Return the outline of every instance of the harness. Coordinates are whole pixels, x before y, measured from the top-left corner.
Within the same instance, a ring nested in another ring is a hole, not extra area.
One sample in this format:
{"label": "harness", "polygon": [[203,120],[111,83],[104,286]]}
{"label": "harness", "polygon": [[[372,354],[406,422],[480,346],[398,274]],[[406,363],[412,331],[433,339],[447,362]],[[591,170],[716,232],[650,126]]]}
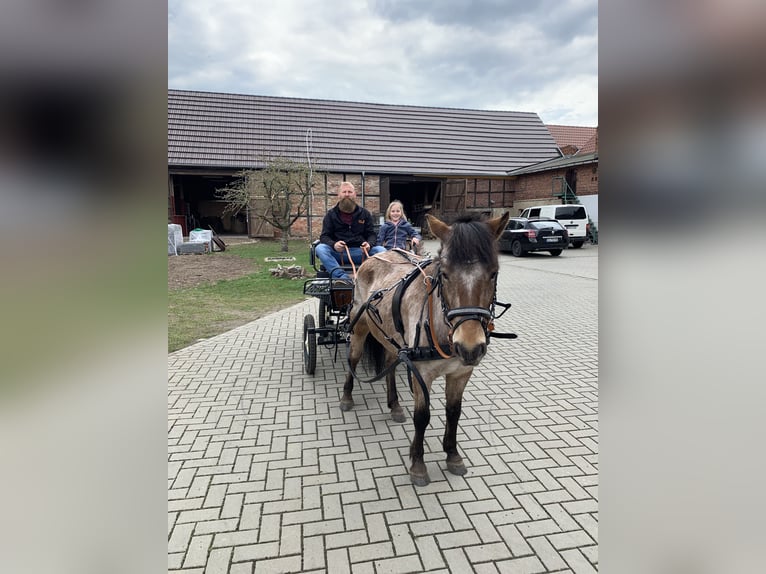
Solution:
{"label": "harness", "polygon": [[[481,307],[459,307],[451,310],[442,294],[442,277],[440,265],[436,265],[434,276],[427,275],[425,269],[436,262],[430,258],[417,258],[403,250],[391,249],[415,267],[411,271],[391,286],[374,291],[357,311],[348,326],[348,334],[352,333],[353,328],[364,312],[371,318],[371,322],[397,351],[397,360],[370,379],[361,379],[350,367],[350,353],[348,353],[349,369],[354,379],[361,383],[370,383],[380,379],[394,370],[401,363],[405,364],[409,375],[414,375],[421,388],[427,405],[430,405],[429,393],[425,382],[416,366],[415,362],[455,358],[451,334],[464,322],[472,320],[481,322],[488,346],[491,337],[514,339],[518,336],[514,333],[494,333],[494,320],[500,317],[511,307],[510,303],[499,302],[496,298],[497,278],[495,278],[493,298],[489,309]],[[404,324],[401,312],[401,303],[405,293],[419,275],[423,275],[423,280],[426,287],[426,295],[421,308],[420,318],[415,328],[414,346],[410,347],[406,341]],[[382,320],[377,305],[387,293],[393,289],[391,308],[392,318],[397,333],[401,339],[401,345],[392,335],[388,335],[382,328]],[[434,291],[438,294],[441,304],[442,317],[448,329],[448,341],[446,346],[439,342],[434,328],[433,299]],[[420,346],[421,327],[425,333],[428,345]],[[504,308],[496,315],[497,306]],[[408,377],[412,391],[412,378]],[[350,344],[349,336],[346,345]],[[456,324],[451,322],[457,318]]]}

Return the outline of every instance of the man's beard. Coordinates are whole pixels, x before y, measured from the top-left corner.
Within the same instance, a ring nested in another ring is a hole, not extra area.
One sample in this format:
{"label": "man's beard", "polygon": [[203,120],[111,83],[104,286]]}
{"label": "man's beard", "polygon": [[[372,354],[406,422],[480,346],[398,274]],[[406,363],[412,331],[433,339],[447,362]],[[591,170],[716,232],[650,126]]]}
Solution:
{"label": "man's beard", "polygon": [[356,207],[356,204],[354,200],[350,198],[344,198],[339,201],[339,209],[344,213],[353,213]]}

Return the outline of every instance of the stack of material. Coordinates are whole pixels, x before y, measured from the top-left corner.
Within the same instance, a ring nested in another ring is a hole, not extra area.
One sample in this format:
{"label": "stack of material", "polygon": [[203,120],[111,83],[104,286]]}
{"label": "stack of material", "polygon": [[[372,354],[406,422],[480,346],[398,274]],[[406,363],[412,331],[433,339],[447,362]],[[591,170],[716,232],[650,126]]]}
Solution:
{"label": "stack of material", "polygon": [[[189,241],[184,244],[182,228],[179,224],[168,224],[168,255],[199,254],[214,252],[214,245],[213,232],[209,230],[196,229],[191,231],[189,237]],[[221,245],[220,250],[225,249],[225,244],[218,238],[217,243]]]}
{"label": "stack of material", "polygon": [[214,249],[213,239],[212,235],[214,233],[210,230],[204,230],[200,228],[197,228],[189,232],[189,242],[198,242],[207,243],[211,253]]}
{"label": "stack of material", "polygon": [[168,224],[168,255],[179,255],[178,247],[183,244],[183,238],[182,229],[181,225],[175,224]]}
{"label": "stack of material", "polygon": [[305,272],[303,267],[298,265],[294,265],[286,267],[282,267],[279,263],[276,268],[271,268],[270,272],[273,276],[282,278],[297,279],[301,278],[305,276]]}
{"label": "stack of material", "polygon": [[195,242],[185,242],[178,246],[178,255],[189,254],[201,254],[210,252],[210,247],[208,243],[204,242],[197,241]]}

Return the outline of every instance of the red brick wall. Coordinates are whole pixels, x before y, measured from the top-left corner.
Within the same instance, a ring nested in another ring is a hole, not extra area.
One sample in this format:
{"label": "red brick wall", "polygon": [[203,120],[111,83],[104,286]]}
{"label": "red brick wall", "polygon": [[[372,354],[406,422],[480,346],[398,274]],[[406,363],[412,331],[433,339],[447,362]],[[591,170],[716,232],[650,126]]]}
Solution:
{"label": "red brick wall", "polygon": [[591,195],[599,193],[598,180],[598,164],[582,166],[577,168],[577,195]]}
{"label": "red brick wall", "polygon": [[556,176],[564,176],[566,170],[557,170],[552,172],[547,172],[535,173],[521,176],[515,181],[514,190],[515,188],[514,202],[536,199],[552,200],[552,178]]}
{"label": "red brick wall", "polygon": [[[557,203],[561,200],[552,195],[561,191],[561,180],[553,181],[554,177],[565,177],[567,169],[556,170],[525,175],[520,176],[511,182],[514,190],[513,210],[517,213],[522,209],[535,204],[546,204]],[[599,193],[598,182],[598,163],[575,167],[576,187],[576,195],[590,195]]]}
{"label": "red brick wall", "polygon": [[[318,239],[321,232],[323,218],[328,210],[337,203],[337,191],[341,182],[349,181],[355,186],[357,193],[357,201],[371,212],[376,222],[380,213],[380,176],[365,175],[363,190],[361,174],[346,174],[332,173],[330,174],[315,174],[313,187],[314,197],[311,208],[312,239]],[[291,228],[291,236],[298,238],[304,237],[308,239],[308,217],[300,217]]]}
{"label": "red brick wall", "polygon": [[[496,209],[507,208],[515,215],[528,205],[558,203],[559,199],[553,196],[553,184],[557,193],[560,189],[560,181],[552,182],[553,177],[565,177],[566,170],[562,169],[505,179],[473,178],[466,179],[466,208],[489,208]],[[350,174],[332,173],[315,175],[314,190],[314,198],[311,209],[312,219],[312,239],[318,239],[321,232],[322,221],[328,209],[335,205],[338,186],[343,181],[350,181],[356,186],[358,202],[371,212],[376,222],[381,214],[380,176],[365,175],[363,191],[361,174]],[[598,194],[598,173],[597,164],[576,167],[577,189],[578,195]],[[293,224],[291,232],[294,237],[308,237],[308,218],[302,217]]]}

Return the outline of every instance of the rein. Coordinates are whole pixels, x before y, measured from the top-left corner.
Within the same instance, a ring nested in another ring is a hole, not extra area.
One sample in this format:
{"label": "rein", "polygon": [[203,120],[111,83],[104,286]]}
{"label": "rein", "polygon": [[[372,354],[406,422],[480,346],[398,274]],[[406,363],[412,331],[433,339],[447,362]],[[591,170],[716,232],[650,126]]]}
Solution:
{"label": "rein", "polygon": [[[449,356],[445,351],[443,351],[437,337],[434,329],[433,308],[433,291],[432,280],[430,277],[426,280],[426,284],[428,291],[428,307],[429,319],[428,324],[430,332],[430,340],[433,347],[443,359],[450,359],[453,355],[451,338],[455,328],[446,321],[449,328],[450,352]],[[438,279],[437,284],[441,297],[441,281]],[[442,309],[446,308],[445,307],[444,299],[442,297]],[[437,277],[441,277],[440,273],[437,273]]]}
{"label": "rein", "polygon": [[[357,275],[357,270],[350,252],[348,245],[344,244],[345,252],[348,257],[351,264],[354,280]],[[368,251],[363,246],[361,248],[366,259],[370,257]]]}

